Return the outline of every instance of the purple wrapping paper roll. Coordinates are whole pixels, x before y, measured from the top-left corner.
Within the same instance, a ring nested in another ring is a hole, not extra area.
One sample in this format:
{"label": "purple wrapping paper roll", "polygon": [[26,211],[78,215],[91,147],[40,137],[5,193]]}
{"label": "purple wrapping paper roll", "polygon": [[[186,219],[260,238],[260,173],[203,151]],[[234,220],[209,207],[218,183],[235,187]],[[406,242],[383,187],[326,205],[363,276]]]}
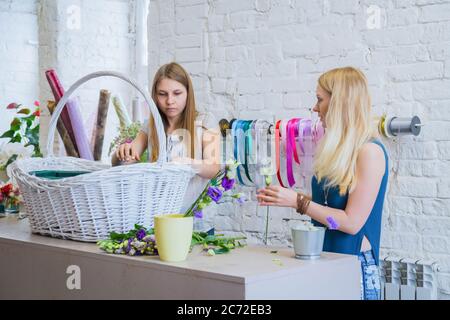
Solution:
{"label": "purple wrapping paper roll", "polygon": [[72,125],[73,131],[75,138],[78,151],[81,158],[89,160],[94,160],[94,158],[90,148],[90,144],[87,136],[85,128],[83,124],[83,119],[80,110],[80,103],[78,97],[71,99],[69,99],[66,105]]}

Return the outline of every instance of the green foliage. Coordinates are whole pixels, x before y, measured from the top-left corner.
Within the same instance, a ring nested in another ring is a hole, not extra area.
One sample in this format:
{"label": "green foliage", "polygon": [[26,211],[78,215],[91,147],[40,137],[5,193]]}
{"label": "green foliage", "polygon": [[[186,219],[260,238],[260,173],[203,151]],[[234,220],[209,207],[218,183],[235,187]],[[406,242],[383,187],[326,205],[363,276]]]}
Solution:
{"label": "green foliage", "polygon": [[[33,146],[33,157],[42,157],[39,144],[39,130],[40,126],[39,122],[40,110],[37,103],[35,101],[36,109],[31,115],[31,110],[27,108],[22,108],[15,113],[18,115],[25,115],[15,117],[10,124],[10,128],[0,136],[0,138],[4,138],[9,139],[8,143],[23,143],[25,147],[28,146]],[[20,105],[17,105],[15,109],[19,109]],[[7,161],[10,163],[13,161]]]}
{"label": "green foliage", "polygon": [[[147,229],[140,225],[135,224],[134,229],[124,233],[111,232],[108,239],[102,240],[97,243],[100,249],[109,253],[134,255],[143,254],[153,255],[157,254],[157,247],[152,238],[150,237],[154,235],[154,228]],[[230,252],[232,249],[245,246],[245,242],[241,241],[246,239],[246,237],[226,237],[222,234],[211,235],[205,232],[192,232],[191,249],[197,245],[202,245],[205,251],[213,252],[213,254],[222,254]],[[145,236],[142,240],[138,240],[137,237],[138,232],[145,232]]]}
{"label": "green foliage", "polygon": [[237,247],[242,247],[246,245],[240,240],[245,240],[247,237],[225,237],[223,234],[211,235],[205,232],[194,232],[192,238],[191,244],[191,248],[197,245],[203,245],[204,250],[208,251],[212,249],[215,254],[221,254],[230,252],[232,248],[233,249]]}
{"label": "green foliage", "polygon": [[[133,141],[136,137],[140,130],[142,125],[139,121],[135,122],[132,122],[129,126],[125,127],[119,127],[119,135],[114,138],[110,145],[109,151],[108,155],[112,155],[110,154],[117,149],[121,144],[125,143],[129,143]],[[147,162],[148,160],[148,151],[147,151],[142,155],[140,163],[141,162]]]}

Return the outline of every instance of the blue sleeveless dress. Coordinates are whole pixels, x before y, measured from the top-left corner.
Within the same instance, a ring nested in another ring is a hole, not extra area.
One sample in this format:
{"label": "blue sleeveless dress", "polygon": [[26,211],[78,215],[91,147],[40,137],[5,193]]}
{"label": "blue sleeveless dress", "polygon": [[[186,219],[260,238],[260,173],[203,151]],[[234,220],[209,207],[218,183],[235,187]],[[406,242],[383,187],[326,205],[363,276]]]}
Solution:
{"label": "blue sleeveless dress", "polygon": [[[366,236],[371,245],[374,259],[377,266],[379,266],[379,254],[381,227],[381,219],[383,206],[388,179],[388,156],[384,145],[377,140],[370,141],[379,145],[383,150],[385,157],[385,170],[377,197],[375,203],[365,224],[357,234],[352,235],[336,230],[326,229],[323,249],[324,251],[347,254],[358,255],[360,254],[361,247],[364,236]],[[343,196],[339,196],[339,187],[333,187],[328,190],[327,198],[328,206],[337,209],[345,209],[348,198],[348,193]],[[314,175],[311,182],[312,188],[312,201],[322,205],[325,205],[325,192],[324,190],[325,178],[319,183]],[[324,226],[316,221],[312,220],[313,225]]]}

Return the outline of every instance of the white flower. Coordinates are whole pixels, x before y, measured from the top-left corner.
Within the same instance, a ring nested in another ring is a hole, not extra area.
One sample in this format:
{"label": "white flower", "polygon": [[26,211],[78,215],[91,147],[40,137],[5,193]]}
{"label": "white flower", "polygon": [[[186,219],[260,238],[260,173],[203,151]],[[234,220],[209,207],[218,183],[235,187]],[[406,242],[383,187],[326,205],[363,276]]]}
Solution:
{"label": "white flower", "polygon": [[17,159],[26,158],[31,157],[33,153],[34,147],[32,146],[28,146],[26,147],[20,143],[5,143],[7,144],[2,144],[0,154],[0,167],[5,165],[8,161],[13,155],[17,155]]}
{"label": "white flower", "polygon": [[226,177],[229,179],[235,179],[236,177],[236,170],[231,170],[233,171],[229,171],[226,173]]}
{"label": "white flower", "polygon": [[229,179],[235,179],[236,177],[236,170],[240,163],[232,159],[228,159],[226,163],[226,177]]}
{"label": "white flower", "polygon": [[229,170],[234,170],[241,164],[233,159],[229,159],[228,161],[227,159],[226,165]]}
{"label": "white flower", "polygon": [[275,174],[275,171],[272,165],[272,162],[270,158],[263,158],[260,163],[260,174],[264,176],[270,176]]}

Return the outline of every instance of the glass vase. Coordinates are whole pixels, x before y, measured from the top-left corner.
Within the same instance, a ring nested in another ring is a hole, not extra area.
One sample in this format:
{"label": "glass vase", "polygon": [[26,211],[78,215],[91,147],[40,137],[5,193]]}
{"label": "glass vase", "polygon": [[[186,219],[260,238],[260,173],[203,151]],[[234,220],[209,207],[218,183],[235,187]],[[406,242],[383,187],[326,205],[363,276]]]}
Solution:
{"label": "glass vase", "polygon": [[5,212],[8,214],[17,214],[19,213],[20,205],[14,201],[10,199],[6,199],[5,204]]}
{"label": "glass vase", "polygon": [[4,217],[6,215],[5,212],[5,206],[4,202],[0,202],[0,217]]}

